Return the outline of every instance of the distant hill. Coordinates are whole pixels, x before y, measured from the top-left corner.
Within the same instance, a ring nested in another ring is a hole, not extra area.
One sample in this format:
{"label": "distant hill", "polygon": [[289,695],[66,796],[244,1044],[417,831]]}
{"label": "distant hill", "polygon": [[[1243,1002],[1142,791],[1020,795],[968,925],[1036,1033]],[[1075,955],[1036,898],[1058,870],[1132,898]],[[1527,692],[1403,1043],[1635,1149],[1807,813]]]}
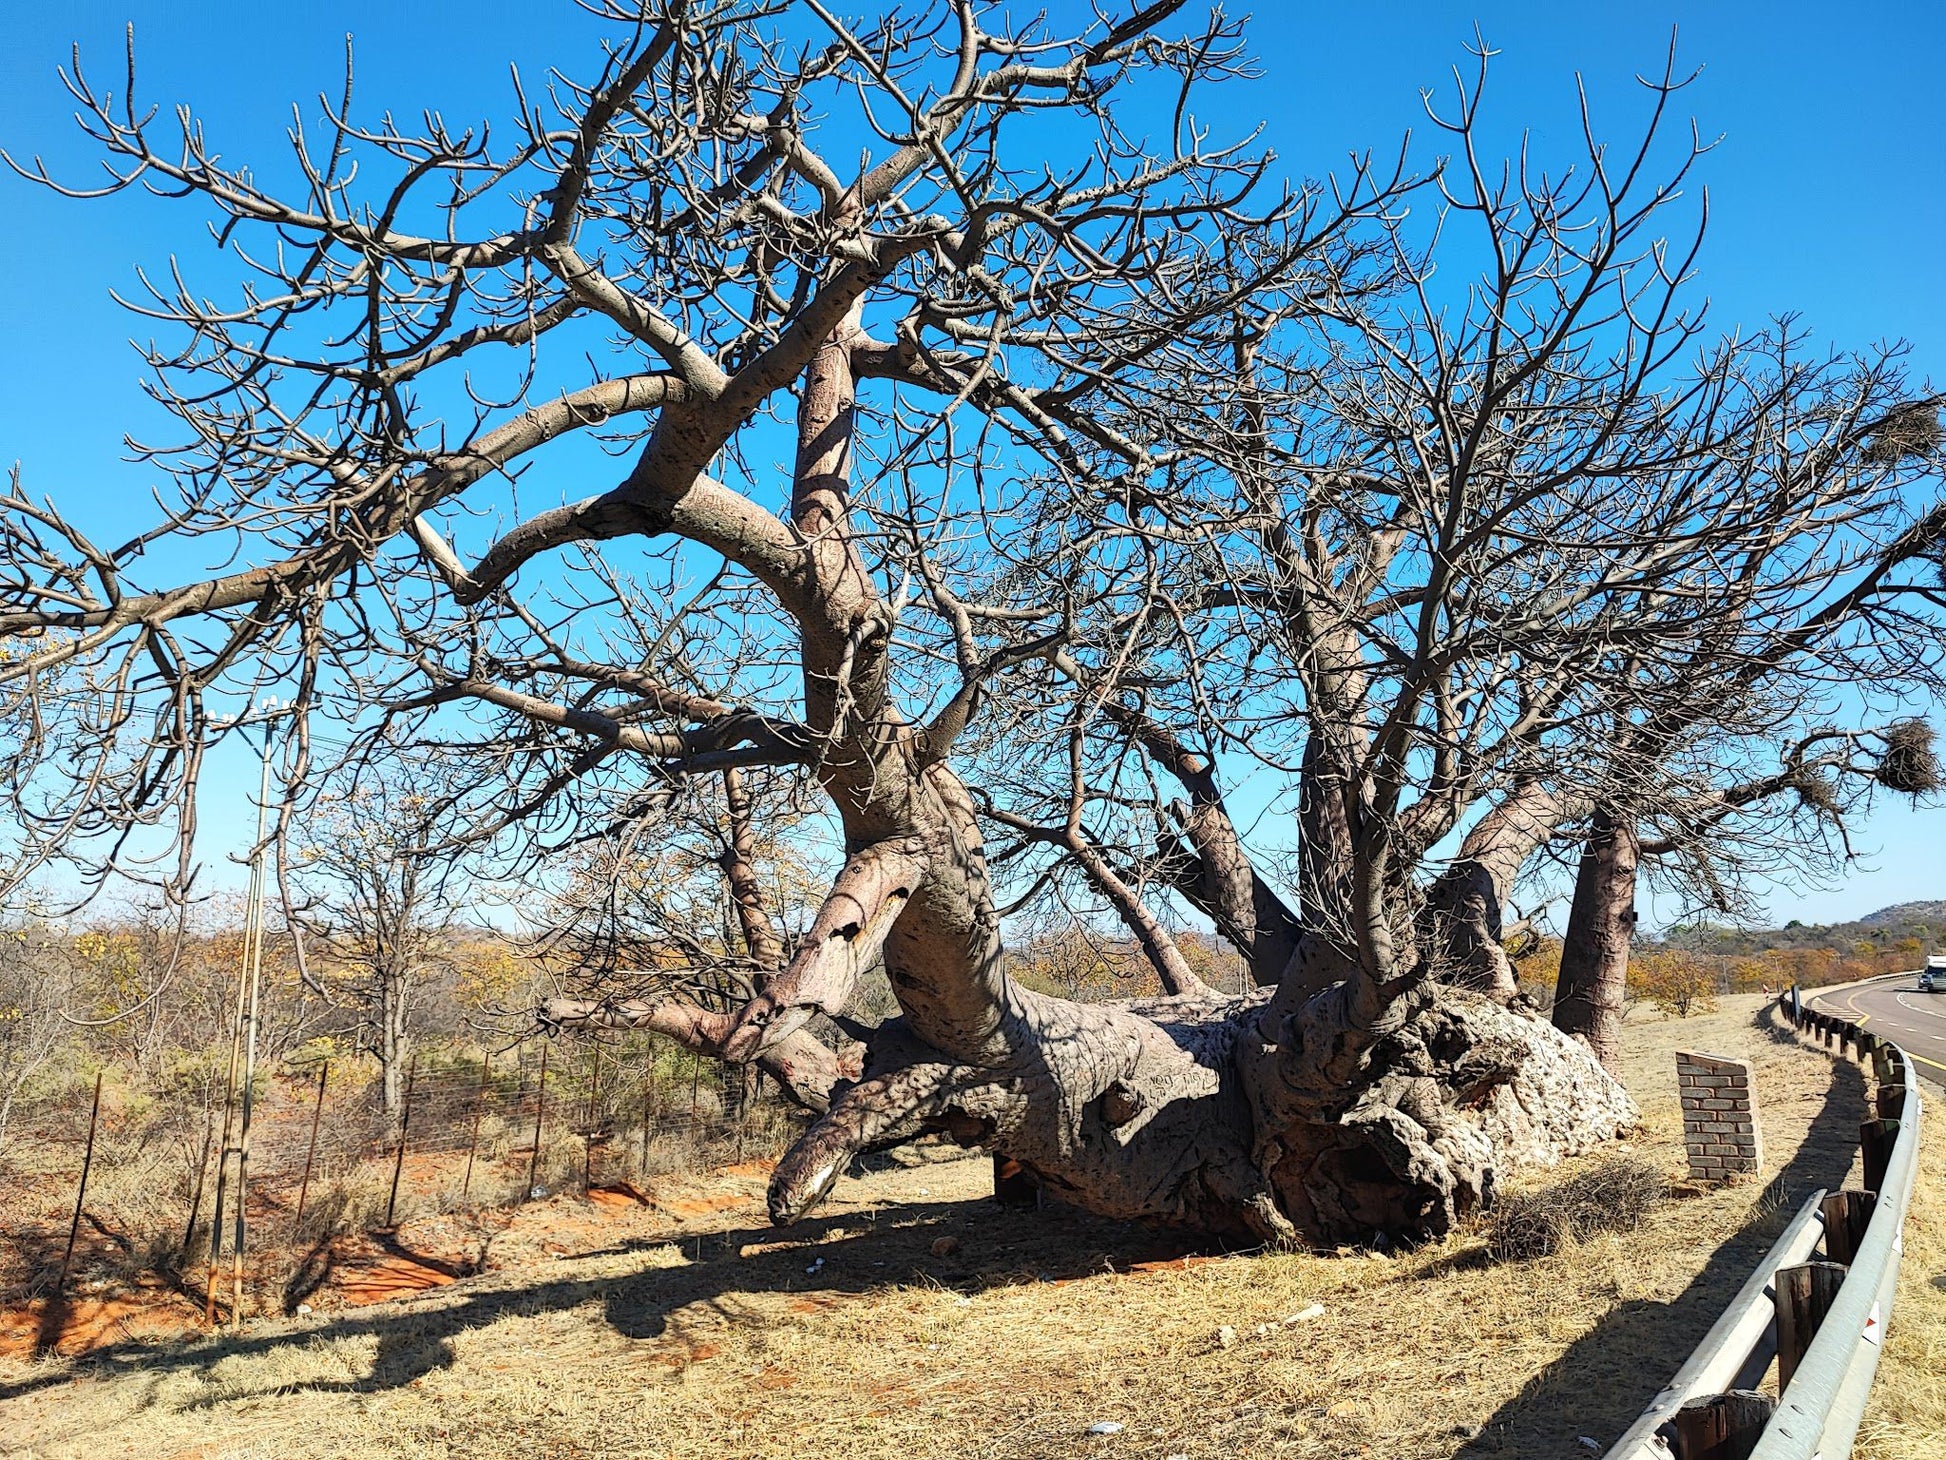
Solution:
{"label": "distant hill", "polygon": [[1751,954],[1772,950],[1833,949],[1842,954],[1862,950],[1861,945],[1888,952],[1898,945],[1916,943],[1926,953],[1946,948],[1946,901],[1915,901],[1885,907],[1855,920],[1831,924],[1811,924],[1793,920],[1779,929],[1752,929],[1707,925],[1694,925],[1666,930],[1664,941],[1691,945],[1703,952],[1734,955]]}
{"label": "distant hill", "polygon": [[1917,901],[1892,905],[1858,919],[1859,923],[1874,926],[1924,924],[1936,929],[1946,927],[1946,901]]}

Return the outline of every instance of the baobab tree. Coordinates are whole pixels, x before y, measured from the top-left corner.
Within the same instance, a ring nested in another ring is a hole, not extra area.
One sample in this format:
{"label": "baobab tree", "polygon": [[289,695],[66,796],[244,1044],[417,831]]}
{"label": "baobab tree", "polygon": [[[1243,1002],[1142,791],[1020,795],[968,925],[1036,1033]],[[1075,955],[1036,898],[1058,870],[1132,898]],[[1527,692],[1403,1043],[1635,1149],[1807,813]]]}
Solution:
{"label": "baobab tree", "polygon": [[[1651,875],[1692,904],[1724,916],[1747,916],[1755,911],[1744,887],[1754,873],[1814,875],[1842,866],[1852,855],[1847,821],[1878,791],[1920,798],[1939,792],[1943,783],[1929,722],[1908,716],[1872,730],[1819,729],[1781,747],[1773,765],[1758,773],[1742,756],[1732,766],[1676,755],[1644,767],[1632,793],[1593,806],[1583,827],[1551,1016],[1561,1030],[1586,1040],[1608,1067],[1618,1067],[1631,946],[1638,923],[1636,899],[1640,879]],[[1938,643],[1929,631],[1920,642]]]}
{"label": "baobab tree", "polygon": [[[1249,65],[1232,21],[1185,22],[1174,0],[1107,10],[1074,36],[964,0],[931,17],[843,24],[819,5],[654,4],[610,12],[618,34],[596,79],[519,95],[516,137],[504,148],[434,117],[419,135],[333,111],[295,139],[296,192],[281,197],[186,126],[165,142],[144,112],[69,78],[117,188],[151,186],[204,208],[243,287],[217,305],[175,268],[145,306],[181,335],[149,363],[186,439],[148,452],[184,495],[157,530],[106,550],[57,506],[9,494],[0,635],[33,636],[0,673],[18,696],[63,669],[91,686],[23,756],[28,858],[89,853],[67,830],[188,820],[197,772],[230,698],[268,682],[297,697],[295,767],[314,718],[445,745],[446,794],[479,839],[538,869],[594,834],[658,825],[689,786],[719,786],[751,997],[712,1009],[672,980],[644,991],[600,983],[541,1011],[548,1022],[648,1024],[718,1058],[762,1062],[819,1114],[772,1176],[772,1217],[796,1220],[860,1152],[934,1129],[1015,1159],[1057,1197],[1103,1212],[1282,1242],[1436,1235],[1490,1198],[1502,1170],[1583,1150],[1627,1127],[1634,1107],[1585,1047],[1506,999],[1499,927],[1506,849],[1561,818],[1559,744],[1604,723],[1601,636],[1628,633],[1632,599],[1762,527],[1789,531],[1789,500],[1636,485],[1736,446],[1808,377],[1748,383],[1740,367],[1662,380],[1700,326],[1638,314],[1679,284],[1649,230],[1669,180],[1597,169],[1581,196],[1494,191],[1471,156],[1471,107],[1454,125],[1464,178],[1445,200],[1528,242],[1496,265],[1487,320],[1447,339],[1400,211],[1433,184],[1358,164],[1328,189],[1279,187],[1261,156],[1209,140],[1195,98]],[[1155,960],[1166,998],[1085,1004],[1024,989],[1008,976],[991,832],[1022,839],[1103,891]],[[1165,917],[1095,821],[1129,807],[1098,770],[1138,751],[1189,792],[1171,888],[1197,888],[1256,975],[1255,994],[1216,995],[1170,950]],[[732,772],[800,775],[840,834],[843,864],[788,948],[765,941],[760,879],[742,881]],[[1219,724],[1296,740],[1304,774],[1301,895],[1292,909],[1250,862],[1209,763]],[[245,564],[183,581],[151,573],[155,543],[208,536]],[[882,967],[899,1015],[875,1027],[848,1018],[862,976]],[[1556,302],[1532,339],[1515,324],[1547,289]],[[1484,806],[1450,868],[1433,854]],[[1049,813],[1043,761],[1065,772]]]}
{"label": "baobab tree", "polygon": [[[1946,548],[1946,509],[1936,502],[1940,439],[1937,396],[1902,402],[1867,375],[1853,375],[1854,390],[1773,429],[1770,471],[1822,506],[1817,520],[1746,553],[1713,622],[1703,622],[1667,664],[1623,663],[1632,688],[1653,677],[1652,694],[1626,697],[1637,713],[1618,720],[1602,748],[1604,794],[1589,798],[1553,1013],[1557,1027],[1589,1041],[1607,1064],[1617,1061],[1636,889],[1645,859],[1691,899],[1724,915],[1748,910],[1743,884],[1756,871],[1814,873],[1850,858],[1847,817],[1876,790],[1924,797],[1942,785],[1931,726],[1908,708],[1937,698],[1942,688],[1942,550]],[[1877,727],[1840,729],[1836,715],[1865,716],[1885,716]]]}

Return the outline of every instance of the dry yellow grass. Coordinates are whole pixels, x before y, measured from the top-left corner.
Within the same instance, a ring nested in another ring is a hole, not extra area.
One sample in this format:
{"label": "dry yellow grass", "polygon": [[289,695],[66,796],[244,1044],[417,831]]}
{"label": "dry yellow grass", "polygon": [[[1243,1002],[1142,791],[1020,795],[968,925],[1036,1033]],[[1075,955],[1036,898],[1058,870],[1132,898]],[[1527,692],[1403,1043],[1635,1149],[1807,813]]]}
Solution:
{"label": "dry yellow grass", "polygon": [[[1803,1194],[1847,1179],[1863,1096],[1858,1071],[1774,1038],[1753,1019],[1759,999],[1736,997],[1705,1018],[1631,1021],[1629,1079],[1646,1117],[1632,1148],[1683,1175],[1672,1051],[1688,1045],[1755,1060],[1772,1182],[1678,1195],[1637,1233],[1601,1235],[1551,1258],[1494,1266],[1476,1233],[1407,1254],[1233,1256],[1114,1272],[1155,1247],[1148,1234],[1071,1214],[1003,1212],[991,1206],[983,1161],[902,1167],[844,1183],[820,1218],[783,1234],[761,1225],[757,1181],[746,1178],[737,1207],[678,1225],[654,1216],[609,1228],[584,1257],[546,1259],[532,1241],[507,1247],[504,1268],[418,1300],[251,1328],[241,1338],[106,1353],[83,1371],[52,1363],[0,1371],[0,1443],[19,1456],[395,1456],[894,1457],[1187,1456],[1562,1457],[1614,1438],[1707,1328]],[[1921,1372],[1940,1357],[1938,1270],[1946,1213],[1930,1195],[1917,1204],[1869,1455],[1904,1460],[1940,1415]],[[959,1238],[956,1254],[932,1255],[942,1236]],[[1099,1420],[1124,1426],[1114,1435],[1085,1434]],[[1284,1324],[1313,1303],[1323,1315]]]}

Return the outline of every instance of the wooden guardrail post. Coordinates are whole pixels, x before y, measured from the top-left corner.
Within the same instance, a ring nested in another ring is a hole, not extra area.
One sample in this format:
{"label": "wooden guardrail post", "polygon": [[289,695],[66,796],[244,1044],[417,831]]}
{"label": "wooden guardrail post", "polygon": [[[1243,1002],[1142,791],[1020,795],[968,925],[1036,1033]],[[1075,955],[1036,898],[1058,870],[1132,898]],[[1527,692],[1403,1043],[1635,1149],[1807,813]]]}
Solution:
{"label": "wooden guardrail post", "polygon": [[1895,1065],[1893,1052],[1890,1045],[1882,1043],[1873,1052],[1873,1067],[1875,1079],[1882,1085],[1894,1083],[1898,1075]]}
{"label": "wooden guardrail post", "polygon": [[1688,1402],[1674,1417],[1675,1441],[1673,1448],[1676,1460],[1748,1460],[1774,1411],[1774,1400],[1762,1392],[1740,1390]]}
{"label": "wooden guardrail post", "polygon": [[1878,1085],[1874,1098],[1878,1117],[1882,1119],[1896,1119],[1903,1109],[1908,1087],[1902,1084],[1888,1083]]}
{"label": "wooden guardrail post", "polygon": [[1878,1119],[1861,1123],[1860,1130],[1864,1175],[1863,1182],[1865,1189],[1876,1192],[1882,1189],[1885,1177],[1901,1123],[1896,1119]]}
{"label": "wooden guardrail post", "polygon": [[1877,1190],[1845,1190],[1826,1196],[1822,1204],[1825,1258],[1831,1262],[1849,1266],[1853,1261],[1877,1202]]}
{"label": "wooden guardrail post", "polygon": [[1780,1397],[1785,1393],[1792,1377],[1841,1288],[1848,1268],[1836,1262],[1813,1262],[1778,1270],[1775,1283],[1775,1313]]}

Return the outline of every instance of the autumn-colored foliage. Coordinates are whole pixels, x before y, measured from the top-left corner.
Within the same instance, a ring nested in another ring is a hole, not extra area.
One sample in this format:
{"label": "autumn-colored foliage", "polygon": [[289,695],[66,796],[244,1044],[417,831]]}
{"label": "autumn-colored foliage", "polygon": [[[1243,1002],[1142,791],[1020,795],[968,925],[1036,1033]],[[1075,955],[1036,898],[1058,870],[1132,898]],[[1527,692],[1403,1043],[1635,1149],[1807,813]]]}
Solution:
{"label": "autumn-colored foliage", "polygon": [[1666,948],[1639,952],[1632,958],[1630,969],[1630,993],[1650,1000],[1655,1008],[1667,1015],[1686,1018],[1693,1013],[1711,1012],[1716,1008],[1717,973],[1708,960],[1686,950]]}

